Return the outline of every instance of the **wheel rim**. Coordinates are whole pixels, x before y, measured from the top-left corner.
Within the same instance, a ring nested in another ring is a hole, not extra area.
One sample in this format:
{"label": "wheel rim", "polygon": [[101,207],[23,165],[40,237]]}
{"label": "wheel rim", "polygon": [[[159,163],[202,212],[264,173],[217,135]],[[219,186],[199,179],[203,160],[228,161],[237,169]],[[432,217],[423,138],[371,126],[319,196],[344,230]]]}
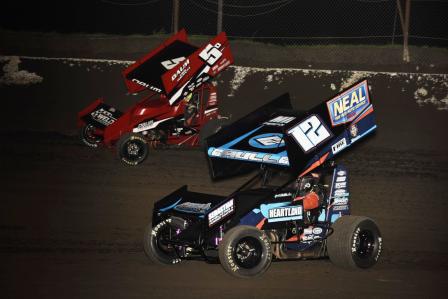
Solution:
{"label": "wheel rim", "polygon": [[373,253],[375,249],[375,238],[373,233],[369,230],[361,230],[358,235],[356,240],[355,241],[356,250],[355,252],[356,256],[360,258],[361,259],[366,259],[372,257]]}
{"label": "wheel rim", "polygon": [[100,138],[96,135],[94,133],[96,128],[92,125],[86,125],[84,129],[84,137],[86,141],[92,144],[95,144],[99,142],[100,140]]}
{"label": "wheel rim", "polygon": [[155,248],[161,252],[162,253],[172,258],[176,258],[177,256],[175,248],[167,242],[173,234],[173,232],[170,227],[164,226],[157,234],[153,239],[155,243]]}
{"label": "wheel rim", "polygon": [[124,149],[124,155],[127,160],[133,161],[137,161],[143,158],[143,157],[145,153],[144,147],[145,145],[143,141],[135,139],[131,140],[130,140],[125,144]]}
{"label": "wheel rim", "polygon": [[256,267],[260,263],[262,256],[262,248],[260,242],[256,238],[252,237],[246,237],[239,240],[235,246],[233,252],[234,260],[240,267],[248,269]]}

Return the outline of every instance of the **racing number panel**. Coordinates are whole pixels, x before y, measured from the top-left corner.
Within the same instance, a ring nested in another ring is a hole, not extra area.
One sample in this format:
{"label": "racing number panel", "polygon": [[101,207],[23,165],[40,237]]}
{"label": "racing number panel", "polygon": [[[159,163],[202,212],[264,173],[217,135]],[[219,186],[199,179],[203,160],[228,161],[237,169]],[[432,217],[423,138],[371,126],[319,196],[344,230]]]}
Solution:
{"label": "racing number panel", "polygon": [[171,69],[184,60],[198,49],[197,47],[181,41],[175,40],[174,42],[167,46],[164,50],[159,52],[150,59],[144,62],[126,76],[126,79],[131,80],[135,79],[146,84],[154,86],[162,91],[164,89],[161,77],[166,71]]}

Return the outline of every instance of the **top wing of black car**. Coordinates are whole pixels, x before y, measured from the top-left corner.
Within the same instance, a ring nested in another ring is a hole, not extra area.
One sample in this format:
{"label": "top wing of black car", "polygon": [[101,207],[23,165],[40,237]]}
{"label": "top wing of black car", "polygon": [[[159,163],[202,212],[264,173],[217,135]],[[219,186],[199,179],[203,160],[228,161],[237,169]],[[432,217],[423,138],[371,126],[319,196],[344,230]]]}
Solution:
{"label": "top wing of black car", "polygon": [[300,175],[304,175],[319,166],[376,129],[376,125],[367,83],[365,80],[354,85],[331,99],[320,104],[305,112],[292,111],[288,94],[283,95],[228,126],[206,139],[207,155],[211,171],[211,177],[218,178],[232,176],[257,167],[262,164],[268,167],[275,167],[287,169]]}
{"label": "top wing of black car", "polygon": [[184,97],[210,78],[215,76],[233,63],[233,58],[227,38],[223,31],[208,43],[201,47],[197,47],[188,43],[186,31],[182,30],[170,38],[157,48],[124,70],[123,74],[128,91],[132,93],[137,93],[147,89],[167,96],[171,104]]}

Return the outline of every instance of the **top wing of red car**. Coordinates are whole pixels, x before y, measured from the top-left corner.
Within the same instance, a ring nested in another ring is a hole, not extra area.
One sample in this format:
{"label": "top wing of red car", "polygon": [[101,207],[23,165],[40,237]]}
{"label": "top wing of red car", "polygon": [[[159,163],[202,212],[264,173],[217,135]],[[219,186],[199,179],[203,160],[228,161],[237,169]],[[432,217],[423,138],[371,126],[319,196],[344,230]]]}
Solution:
{"label": "top wing of red car", "polygon": [[167,96],[171,104],[184,97],[210,78],[215,76],[222,71],[228,66],[233,63],[233,58],[227,38],[223,31],[208,43],[200,48],[188,43],[187,36],[184,29],[164,42],[164,43],[124,70],[123,74],[128,91],[132,93],[136,93],[148,89]]}
{"label": "top wing of red car", "polygon": [[217,178],[235,175],[254,168],[262,164],[268,167],[277,167],[290,170],[301,176],[311,171],[330,159],[376,129],[375,119],[366,80],[356,84],[329,100],[323,102],[305,112],[292,111],[288,93],[261,107],[206,139],[206,149],[212,177]]}

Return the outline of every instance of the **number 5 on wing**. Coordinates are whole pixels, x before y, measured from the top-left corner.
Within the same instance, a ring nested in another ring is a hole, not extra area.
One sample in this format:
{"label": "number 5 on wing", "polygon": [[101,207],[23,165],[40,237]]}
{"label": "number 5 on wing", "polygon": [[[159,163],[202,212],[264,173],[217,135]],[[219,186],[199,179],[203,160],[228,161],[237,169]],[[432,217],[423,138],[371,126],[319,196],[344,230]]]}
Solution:
{"label": "number 5 on wing", "polygon": [[220,43],[216,43],[214,46],[210,44],[208,44],[204,50],[200,52],[199,57],[205,61],[211,66],[222,56],[222,52],[218,50],[221,46],[221,44]]}

